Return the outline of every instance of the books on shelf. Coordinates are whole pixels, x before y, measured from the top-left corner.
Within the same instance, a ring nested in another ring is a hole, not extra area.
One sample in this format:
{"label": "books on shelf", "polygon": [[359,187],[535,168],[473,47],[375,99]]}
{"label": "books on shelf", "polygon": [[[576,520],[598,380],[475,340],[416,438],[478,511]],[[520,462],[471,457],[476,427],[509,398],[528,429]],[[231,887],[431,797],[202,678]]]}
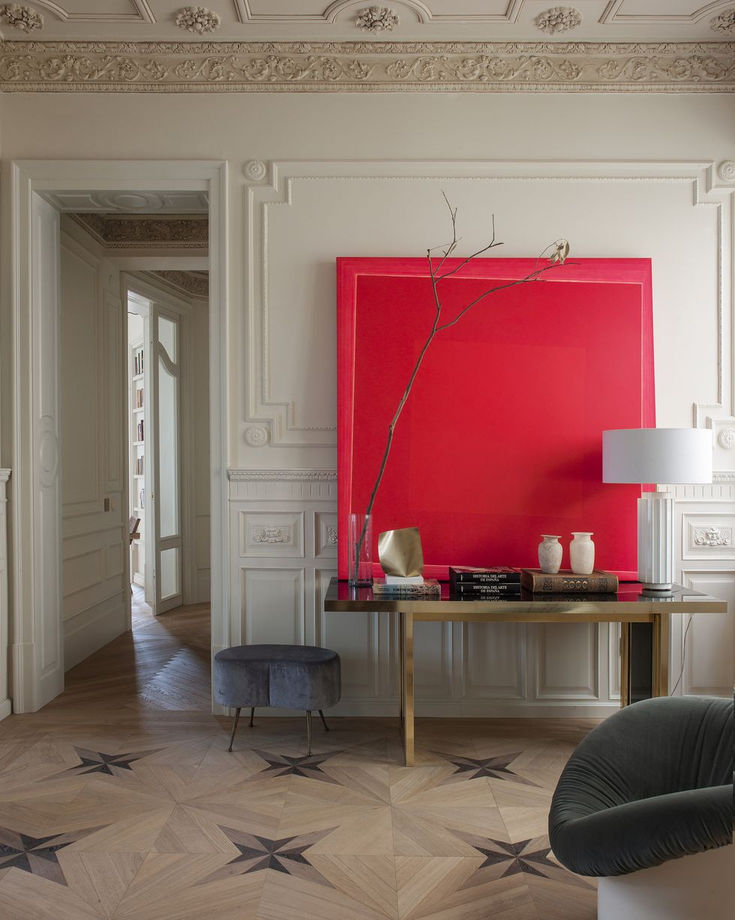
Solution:
{"label": "books on shelf", "polygon": [[519,597],[521,593],[521,582],[512,582],[478,583],[470,582],[457,582],[450,585],[450,590],[453,597],[466,599],[473,598],[499,599]]}
{"label": "books on shelf", "polygon": [[141,375],[144,371],[144,353],[142,348],[137,350],[134,354],[133,363],[133,371],[135,376]]}
{"label": "books on shelf", "polygon": [[520,569],[509,567],[483,567],[449,566],[449,578],[451,586],[458,585],[503,585],[516,584],[520,585],[521,577]]}
{"label": "books on shelf", "polygon": [[540,569],[525,569],[521,570],[521,585],[535,593],[571,593],[575,594],[602,593],[616,593],[618,589],[618,577],[613,573],[595,569],[590,575],[580,575],[567,570],[561,570],[555,574],[542,573]]}
{"label": "books on shelf", "polygon": [[404,584],[388,583],[383,579],[374,579],[372,587],[373,595],[389,598],[398,598],[441,597],[441,587],[438,581],[434,579],[425,579],[419,584]]}

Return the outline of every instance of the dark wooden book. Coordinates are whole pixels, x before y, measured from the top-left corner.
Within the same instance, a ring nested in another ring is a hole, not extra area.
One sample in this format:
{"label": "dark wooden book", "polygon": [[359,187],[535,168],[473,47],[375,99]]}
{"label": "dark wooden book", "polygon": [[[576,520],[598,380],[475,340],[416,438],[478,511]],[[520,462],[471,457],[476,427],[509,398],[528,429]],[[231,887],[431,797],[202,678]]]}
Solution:
{"label": "dark wooden book", "polygon": [[571,593],[575,594],[598,593],[616,593],[618,588],[618,579],[615,574],[601,570],[594,570],[590,575],[580,575],[567,570],[561,570],[555,574],[543,574],[540,569],[525,569],[521,569],[521,582],[523,587],[535,593]]}
{"label": "dark wooden book", "polygon": [[449,579],[451,584],[520,584],[521,578],[520,570],[512,567],[477,567],[458,566],[449,568]]}

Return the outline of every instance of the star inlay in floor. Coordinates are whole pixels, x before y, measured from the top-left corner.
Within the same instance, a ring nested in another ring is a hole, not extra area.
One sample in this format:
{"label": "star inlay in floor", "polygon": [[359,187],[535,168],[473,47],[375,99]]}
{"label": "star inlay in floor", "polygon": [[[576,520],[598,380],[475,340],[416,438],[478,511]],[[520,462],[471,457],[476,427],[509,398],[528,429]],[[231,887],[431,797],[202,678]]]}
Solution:
{"label": "star inlay in floor", "polygon": [[69,772],[73,772],[78,775],[100,773],[115,776],[121,770],[132,770],[131,763],[158,752],[156,749],[137,753],[130,753],[112,754],[75,747],[75,751],[81,760],[80,764],[70,768]]}
{"label": "star inlay in floor", "polygon": [[254,752],[269,764],[257,777],[261,778],[263,774],[270,774],[277,776],[294,775],[330,783],[337,783],[334,779],[324,772],[321,767],[327,760],[342,753],[342,751],[335,751],[325,754],[315,754],[307,756],[300,756],[292,757],[287,755],[256,750]]}
{"label": "star inlay in floor", "polygon": [[311,847],[334,829],[275,840],[219,825],[220,829],[238,850],[239,854],[219,870],[206,877],[200,884],[237,875],[243,875],[270,869],[331,887],[330,883],[313,867],[304,853]]}
{"label": "star inlay in floor", "polygon": [[508,780],[527,785],[536,785],[508,768],[510,764],[519,757],[521,752],[487,758],[477,759],[444,755],[456,768],[452,778],[461,774],[465,779],[473,779],[479,777],[488,777],[492,779]]}
{"label": "star inlay in floor", "polygon": [[59,862],[57,852],[99,829],[91,828],[73,832],[56,834],[40,837],[35,837],[0,826],[0,870],[14,868],[40,876],[62,885],[68,885]]}

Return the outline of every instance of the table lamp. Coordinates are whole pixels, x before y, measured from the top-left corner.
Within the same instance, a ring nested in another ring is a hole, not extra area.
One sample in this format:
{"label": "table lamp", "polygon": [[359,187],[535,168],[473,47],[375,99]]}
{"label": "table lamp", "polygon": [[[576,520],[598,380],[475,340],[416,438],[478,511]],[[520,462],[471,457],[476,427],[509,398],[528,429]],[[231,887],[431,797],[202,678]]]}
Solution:
{"label": "table lamp", "polygon": [[[671,484],[711,483],[712,479],[712,438],[710,429],[643,428],[608,430],[602,432],[603,483]],[[638,578],[646,590],[667,591],[672,589],[674,568],[673,549],[673,495],[667,491],[645,491],[638,500]]]}

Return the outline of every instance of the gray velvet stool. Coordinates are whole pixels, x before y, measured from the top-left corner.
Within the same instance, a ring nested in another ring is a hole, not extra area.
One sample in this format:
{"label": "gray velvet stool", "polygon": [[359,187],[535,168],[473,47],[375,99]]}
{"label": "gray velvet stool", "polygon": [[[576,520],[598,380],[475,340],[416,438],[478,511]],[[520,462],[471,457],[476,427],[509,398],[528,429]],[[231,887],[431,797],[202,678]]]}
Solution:
{"label": "gray velvet stool", "polygon": [[312,726],[312,710],[318,710],[325,729],[329,730],[323,715],[323,709],[338,703],[341,693],[339,654],[331,650],[312,646],[274,645],[263,644],[232,647],[222,650],[215,655],[213,677],[215,699],[219,703],[236,709],[229,749],[231,752],[242,706],[251,706],[250,726],[253,726],[254,709],[258,706],[272,706],[305,710],[307,719],[307,750],[311,756]]}

